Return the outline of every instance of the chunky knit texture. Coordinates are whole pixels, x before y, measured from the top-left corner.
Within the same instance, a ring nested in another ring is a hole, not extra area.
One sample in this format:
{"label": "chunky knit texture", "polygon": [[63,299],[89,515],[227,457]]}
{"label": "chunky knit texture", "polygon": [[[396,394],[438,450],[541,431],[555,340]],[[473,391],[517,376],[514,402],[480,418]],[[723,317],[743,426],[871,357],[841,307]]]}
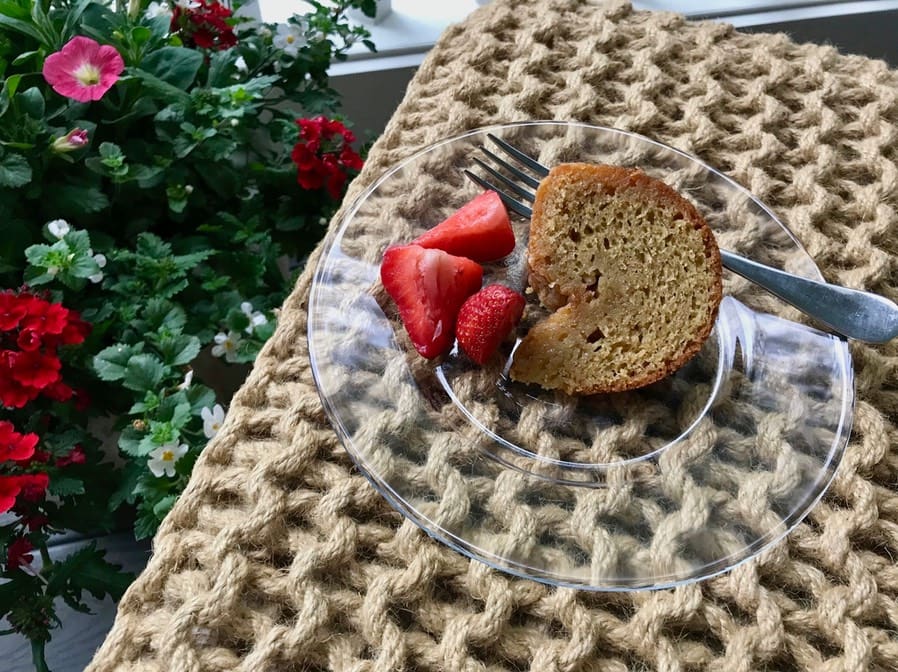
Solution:
{"label": "chunky knit texture", "polygon": [[[224,427],[199,460],[188,489],[160,528],[150,564],[122,600],[114,627],[89,669],[93,672],[372,670],[555,671],[712,670],[716,672],[896,670],[898,660],[898,341],[876,348],[852,344],[858,399],[851,442],[831,490],[787,539],[725,575],[700,583],[658,592],[600,594],[553,588],[501,574],[446,549],[392,511],[354,468],[327,422],[312,380],[305,339],[311,272],[307,270],[282,309],[278,328],[231,407]],[[621,2],[496,0],[445,33],[420,70],[349,194],[351,200],[387,168],[427,143],[487,123],[541,118],[571,119],[628,129],[666,141],[717,166],[766,201],[792,228],[830,280],[898,299],[898,75],[881,62],[840,54],[828,47],[795,44],[782,35],[745,35],[717,23],[692,24],[673,14],[636,12]],[[750,252],[755,233],[748,229],[725,244]],[[746,287],[733,280],[728,292]]]}

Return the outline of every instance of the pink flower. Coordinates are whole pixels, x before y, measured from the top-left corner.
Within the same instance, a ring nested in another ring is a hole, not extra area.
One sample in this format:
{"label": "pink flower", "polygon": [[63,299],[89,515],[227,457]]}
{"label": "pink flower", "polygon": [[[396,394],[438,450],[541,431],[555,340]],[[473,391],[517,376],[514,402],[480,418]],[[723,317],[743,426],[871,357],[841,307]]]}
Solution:
{"label": "pink flower", "polygon": [[88,142],[88,131],[79,128],[75,128],[65,135],[60,137],[56,138],[52,144],[53,151],[60,153],[72,152],[85,146]]}
{"label": "pink flower", "polygon": [[44,77],[54,90],[61,95],[82,102],[98,101],[115,83],[124,69],[123,59],[114,47],[107,45],[102,45],[87,37],[77,36],[64,45],[61,50],[48,56],[44,62],[43,71]]}

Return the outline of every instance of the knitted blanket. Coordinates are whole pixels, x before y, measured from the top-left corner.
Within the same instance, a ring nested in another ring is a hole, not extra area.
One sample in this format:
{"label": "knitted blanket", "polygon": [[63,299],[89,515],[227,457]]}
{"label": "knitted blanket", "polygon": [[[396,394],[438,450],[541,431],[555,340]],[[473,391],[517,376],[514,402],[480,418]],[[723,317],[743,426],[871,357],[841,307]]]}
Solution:
{"label": "knitted blanket", "polygon": [[[318,251],[280,312],[279,326],[229,410],[225,425],[197,462],[191,482],[155,538],[153,558],[119,604],[115,625],[89,668],[90,672],[134,671],[443,670],[487,671],[760,670],[898,670],[898,340],[879,347],[851,344],[858,393],[852,437],[828,494],[786,538],[761,555],[716,578],[662,591],[598,593],[546,586],[495,571],[436,542],[390,508],[355,468],[327,421],[309,369],[306,304]],[[783,35],[745,35],[719,23],[690,23],[675,14],[636,12],[626,3],[567,0],[496,0],[444,34],[427,58],[346,199],[350,202],[387,169],[428,143],[490,123],[534,119],[576,120],[640,132],[698,156],[751,190],[791,227],[829,280],[898,299],[898,76],[882,62],[839,54],[831,47],[795,44]]]}

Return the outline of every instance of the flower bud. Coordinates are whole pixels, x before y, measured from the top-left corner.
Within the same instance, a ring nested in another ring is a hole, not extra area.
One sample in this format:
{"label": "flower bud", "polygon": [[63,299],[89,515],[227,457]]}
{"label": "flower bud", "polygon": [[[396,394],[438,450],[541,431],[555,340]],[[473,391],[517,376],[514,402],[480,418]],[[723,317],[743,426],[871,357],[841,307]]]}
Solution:
{"label": "flower bud", "polygon": [[88,141],[88,135],[87,131],[79,128],[75,128],[65,135],[55,139],[51,146],[53,151],[59,153],[65,153],[77,150],[87,145]]}

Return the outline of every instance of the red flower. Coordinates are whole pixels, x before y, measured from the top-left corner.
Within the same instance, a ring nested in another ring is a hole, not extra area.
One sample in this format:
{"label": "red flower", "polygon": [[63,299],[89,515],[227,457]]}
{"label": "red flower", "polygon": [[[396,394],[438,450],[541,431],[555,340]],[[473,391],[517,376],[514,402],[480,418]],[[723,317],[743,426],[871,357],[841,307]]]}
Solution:
{"label": "red flower", "polygon": [[39,335],[50,334],[58,335],[63,333],[69,318],[69,310],[58,303],[50,303],[42,299],[28,295],[20,295],[24,300],[26,314],[21,323],[22,328],[35,330]]}
{"label": "red flower", "polygon": [[355,140],[355,135],[338,120],[330,120],[323,116],[309,119],[298,119],[297,123],[300,128],[300,141],[294,146],[291,157],[297,168],[297,181],[303,189],[315,190],[324,187],[332,198],[339,199],[351,171],[359,171],[363,164],[362,157],[350,146]]}
{"label": "red flower", "polygon": [[20,331],[16,341],[19,348],[25,351],[33,351],[39,349],[42,343],[41,338],[39,333],[33,329],[29,328],[25,328]]}
{"label": "red flower", "polygon": [[14,363],[18,358],[19,353],[11,351],[0,351],[0,404],[6,407],[15,408],[22,408],[25,404],[39,396],[40,390],[36,388],[25,387],[13,378],[12,372]]}
{"label": "red flower", "polygon": [[54,383],[60,379],[61,362],[57,356],[35,351],[30,352],[22,352],[13,360],[12,371],[13,379],[21,385],[41,390]]}
{"label": "red flower", "polygon": [[35,550],[32,544],[25,537],[19,537],[9,545],[7,560],[7,571],[14,570],[21,566],[25,566],[30,565],[34,558],[30,552]]}
{"label": "red flower", "polygon": [[232,28],[226,20],[232,16],[232,11],[215,0],[198,0],[197,6],[185,8],[176,4],[173,10],[170,28],[171,32],[179,34],[186,45],[209,49],[222,50],[235,46],[238,42]]}
{"label": "red flower", "polygon": [[83,343],[92,330],[92,325],[81,319],[78,312],[69,310],[69,319],[60,336],[61,341],[63,345],[75,345]]}
{"label": "red flower", "polygon": [[360,155],[353,150],[347,145],[342,149],[340,156],[340,162],[345,166],[353,170],[360,171],[363,166],[363,161]]}
{"label": "red flower", "polygon": [[15,431],[13,424],[7,421],[0,421],[0,462],[9,460],[18,461],[30,459],[34,454],[39,438],[37,434],[31,433],[24,435]]}
{"label": "red flower", "polygon": [[25,500],[31,502],[38,502],[43,498],[49,484],[49,477],[47,473],[25,474],[17,477],[20,483],[20,491],[19,496]]}
{"label": "red flower", "polygon": [[57,459],[56,466],[62,468],[72,464],[84,464],[86,460],[86,456],[81,446],[77,445],[65,456]]}
{"label": "red flower", "polygon": [[4,513],[10,510],[15,505],[16,499],[21,490],[21,485],[18,477],[12,476],[0,475],[0,513]]}
{"label": "red flower", "polygon": [[82,412],[86,411],[90,407],[91,399],[90,395],[87,390],[82,388],[74,391],[74,404],[75,410]]}
{"label": "red flower", "polygon": [[23,517],[20,522],[27,527],[29,531],[33,532],[49,524],[49,520],[47,516],[40,514]]}
{"label": "red flower", "polygon": [[26,312],[25,306],[19,300],[18,296],[9,291],[0,292],[0,331],[9,331],[16,328]]}
{"label": "red flower", "polygon": [[49,385],[42,390],[42,393],[51,400],[63,403],[69,401],[72,397],[74,393],[71,387],[69,386],[61,380],[57,380],[57,381]]}
{"label": "red flower", "polygon": [[49,462],[52,456],[49,452],[41,450],[35,450],[33,454],[27,459],[16,461],[17,465],[22,468],[27,468],[35,464],[45,464]]}

